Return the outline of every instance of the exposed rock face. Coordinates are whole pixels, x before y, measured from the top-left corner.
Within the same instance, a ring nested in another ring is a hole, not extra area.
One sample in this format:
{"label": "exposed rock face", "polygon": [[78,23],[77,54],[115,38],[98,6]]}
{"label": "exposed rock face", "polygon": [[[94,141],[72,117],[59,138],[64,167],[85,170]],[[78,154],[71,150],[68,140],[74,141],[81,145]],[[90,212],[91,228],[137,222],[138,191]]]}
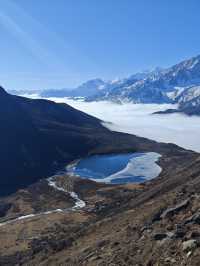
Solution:
{"label": "exposed rock face", "polygon": [[166,210],[162,213],[161,218],[166,219],[164,218],[168,218],[172,216],[188,206],[188,205],[190,201],[191,200],[187,199],[185,200],[174,207],[172,208],[170,208]]}
{"label": "exposed rock face", "polygon": [[165,111],[161,112],[157,112],[158,114],[162,114],[179,113],[184,113],[190,116],[195,115],[200,115],[200,86],[194,86],[186,88],[185,88],[176,99],[176,101],[179,104],[178,109],[169,109]]}
{"label": "exposed rock face", "polygon": [[161,240],[167,238],[167,234],[165,233],[157,233],[153,235],[153,239],[156,240]]}
{"label": "exposed rock face", "polygon": [[0,143],[0,169],[1,173],[0,188],[0,194],[6,194],[34,182],[38,179],[49,174],[61,164],[67,162],[75,156],[79,156],[84,153],[88,152],[90,148],[95,147],[95,142],[92,131],[102,130],[106,132],[100,124],[98,120],[74,109],[66,105],[58,104],[49,101],[39,100],[30,100],[25,98],[8,95],[1,87],[0,92],[0,130],[1,134]]}
{"label": "exposed rock face", "polygon": [[196,248],[197,248],[197,241],[194,239],[189,239],[191,240],[184,241],[182,245],[183,245],[183,251],[186,252],[193,250]]}
{"label": "exposed rock face", "polygon": [[[38,216],[8,224],[0,227],[0,265],[14,265],[18,262],[22,265],[82,265],[86,266],[103,265],[166,265],[177,265],[198,266],[200,253],[199,244],[199,225],[193,222],[198,216],[200,206],[199,155],[188,151],[180,150],[176,152],[164,152],[159,162],[164,169],[159,178],[144,184],[113,185],[97,184],[92,181],[65,176],[60,176],[59,186],[67,187],[73,178],[73,189],[86,203],[86,207],[80,210],[66,213],[51,213],[44,217]],[[18,215],[47,211],[53,208],[61,208],[73,205],[68,194],[54,190],[51,186],[47,186],[47,181],[43,180],[37,184],[33,185],[27,190],[22,190],[15,194],[6,198],[6,202],[16,205],[8,210],[4,217],[1,217],[0,223]],[[162,219],[162,213],[166,213]]]}

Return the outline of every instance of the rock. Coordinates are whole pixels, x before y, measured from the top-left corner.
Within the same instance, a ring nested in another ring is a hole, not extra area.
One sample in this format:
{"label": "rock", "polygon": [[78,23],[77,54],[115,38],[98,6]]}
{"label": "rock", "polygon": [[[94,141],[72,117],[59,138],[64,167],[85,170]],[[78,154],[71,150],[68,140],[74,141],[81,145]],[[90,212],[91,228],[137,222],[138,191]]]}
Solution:
{"label": "rock", "polygon": [[163,208],[158,211],[152,216],[151,223],[153,223],[161,220],[161,214],[162,214],[164,209]]}
{"label": "rock", "polygon": [[197,213],[193,215],[192,221],[197,224],[200,224],[200,213]]}
{"label": "rock", "polygon": [[101,256],[97,255],[90,257],[89,261],[92,261],[90,262],[95,261],[101,259]]}
{"label": "rock", "polygon": [[195,238],[200,238],[200,232],[196,231],[192,231],[190,234],[190,238],[192,238],[197,239]]}
{"label": "rock", "polygon": [[182,243],[182,247],[184,252],[188,252],[193,250],[197,248],[197,241],[195,239],[192,239],[185,241]]}
{"label": "rock", "polygon": [[153,239],[156,240],[162,240],[168,237],[166,233],[156,233],[153,235]]}
{"label": "rock", "polygon": [[172,263],[176,263],[176,260],[174,258],[168,257],[165,259],[165,262]]}
{"label": "rock", "polygon": [[171,224],[168,224],[166,227],[167,232],[168,231],[172,231],[174,228],[175,227]]}
{"label": "rock", "polygon": [[145,239],[145,235],[142,235],[140,238],[140,240],[144,240]]}
{"label": "rock", "polygon": [[184,237],[186,233],[185,230],[182,225],[178,224],[176,224],[176,226],[174,238],[183,238]]}
{"label": "rock", "polygon": [[0,217],[1,217],[5,216],[7,212],[12,206],[12,204],[10,203],[0,203]]}
{"label": "rock", "polygon": [[112,243],[112,247],[118,246],[120,243],[116,241],[117,242]]}
{"label": "rock", "polygon": [[155,265],[153,261],[154,260],[149,260],[146,265],[147,266],[151,266]]}
{"label": "rock", "polygon": [[168,218],[174,215],[175,214],[176,214],[183,209],[187,207],[190,201],[190,199],[187,199],[185,200],[179,204],[178,203],[175,207],[169,208],[162,213],[160,217],[163,219]]}
{"label": "rock", "polygon": [[[143,231],[148,231],[149,232],[153,229],[152,228],[150,225],[147,225],[141,228],[141,233],[145,232]],[[150,231],[149,231],[149,230],[150,230]]]}
{"label": "rock", "polygon": [[186,256],[189,257],[192,255],[192,251],[189,251]]}
{"label": "rock", "polygon": [[105,246],[105,245],[109,243],[109,240],[99,240],[96,244],[97,248],[101,248]]}
{"label": "rock", "polygon": [[172,239],[176,238],[176,232],[168,232],[164,233],[156,233],[153,235],[153,239],[156,240]]}
{"label": "rock", "polygon": [[167,233],[167,237],[172,239],[175,238],[176,234],[173,232],[167,232],[166,235]]}
{"label": "rock", "polygon": [[195,224],[199,224],[200,226],[200,213],[198,213],[200,212],[196,213],[191,216],[184,221],[184,224],[192,223]]}
{"label": "rock", "polygon": [[126,228],[126,232],[129,234],[130,234],[134,233],[137,228],[135,226],[131,226],[129,224]]}
{"label": "rock", "polygon": [[94,251],[92,252],[85,257],[84,259],[85,261],[96,256],[96,252]]}

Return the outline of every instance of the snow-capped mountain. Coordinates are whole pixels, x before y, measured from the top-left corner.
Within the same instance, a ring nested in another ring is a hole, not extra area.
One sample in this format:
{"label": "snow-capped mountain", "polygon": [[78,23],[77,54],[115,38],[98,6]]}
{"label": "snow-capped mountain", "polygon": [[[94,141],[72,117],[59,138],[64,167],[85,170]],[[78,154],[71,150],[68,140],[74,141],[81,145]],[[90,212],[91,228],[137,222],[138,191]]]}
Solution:
{"label": "snow-capped mountain", "polygon": [[175,65],[170,68],[158,71],[154,71],[149,73],[145,78],[140,79],[136,79],[134,75],[127,79],[122,80],[119,85],[117,82],[116,86],[112,86],[112,88],[107,89],[107,86],[98,94],[88,98],[88,100],[109,100],[128,101],[136,103],[162,103],[177,102],[179,98],[179,95],[183,93],[188,87],[196,86],[200,85],[200,55],[184,61]]}
{"label": "snow-capped mountain", "polygon": [[179,111],[185,113],[189,115],[200,115],[200,86],[194,86],[187,88],[178,96],[177,101],[179,104]]}
{"label": "snow-capped mountain", "polygon": [[186,88],[176,97],[176,101],[181,105],[182,105],[186,104],[188,102],[195,101],[199,96],[200,98],[200,86],[194,86]]}
{"label": "snow-capped mountain", "polygon": [[196,85],[200,84],[200,55],[197,56],[192,58],[188,60],[186,60],[168,69],[164,74],[162,78],[167,82],[167,84],[169,87],[174,86],[182,87]]}
{"label": "snow-capped mountain", "polygon": [[92,79],[82,84],[76,88],[72,89],[50,89],[42,91],[40,94],[43,97],[89,97],[96,94],[103,89],[106,83],[103,80],[99,79]]}
{"label": "snow-capped mountain", "polygon": [[147,71],[136,73],[128,77],[128,78],[105,81],[101,79],[92,79],[73,89],[55,89],[43,90],[39,92],[40,96],[45,97],[82,97],[87,101],[97,101],[104,100],[118,102],[148,103],[177,103],[181,106],[185,105],[187,102],[194,105],[198,105],[197,97],[200,97],[200,54],[198,56],[185,60],[178,64],[166,69],[157,68],[151,71]]}
{"label": "snow-capped mountain", "polygon": [[108,101],[121,102],[128,101],[136,103],[149,103],[154,102],[158,103],[167,102],[172,102],[162,91],[155,87],[151,87],[150,81],[157,79],[159,77],[163,70],[157,67],[155,70],[138,73],[134,74],[127,78],[115,81],[110,81],[105,84],[104,88],[95,95],[86,98],[87,101],[110,100]]}
{"label": "snow-capped mountain", "polygon": [[169,109],[164,111],[158,112],[156,113],[161,114],[165,113],[163,114],[175,113],[179,112],[180,113],[184,113],[188,115],[200,115],[200,86],[194,86],[186,88],[175,98],[175,102],[179,103],[178,104],[178,109]]}

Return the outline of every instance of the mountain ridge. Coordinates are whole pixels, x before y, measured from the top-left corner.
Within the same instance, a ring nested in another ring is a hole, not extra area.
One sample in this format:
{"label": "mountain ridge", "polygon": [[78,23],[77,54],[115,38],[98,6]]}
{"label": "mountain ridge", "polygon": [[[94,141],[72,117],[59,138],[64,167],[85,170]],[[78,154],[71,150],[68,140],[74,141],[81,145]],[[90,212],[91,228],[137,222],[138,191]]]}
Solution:
{"label": "mountain ridge", "polygon": [[42,97],[62,97],[83,98],[86,102],[99,101],[110,101],[118,103],[124,103],[124,102],[149,104],[154,103],[158,104],[169,103],[174,103],[179,105],[178,111],[188,114],[199,115],[200,104],[196,97],[200,95],[200,55],[185,60],[166,69],[156,69],[151,71],[147,71],[143,73],[137,73],[132,75],[128,78],[110,81],[106,81],[99,79],[90,80],[84,83],[75,89],[71,91],[63,89],[64,90],[45,90],[38,93]]}
{"label": "mountain ridge", "polygon": [[[175,91],[179,87],[185,88],[189,86],[198,85],[200,82],[200,56],[198,55],[173,66],[167,69],[161,71],[155,75],[151,75],[145,79],[137,81],[133,80],[133,82],[128,84],[123,84],[120,89],[116,90],[115,88],[108,93],[103,91],[100,96],[94,97],[88,100],[106,100],[112,99],[118,97],[122,102],[124,99],[136,103],[163,103],[176,102],[176,99],[171,99],[167,93]],[[158,98],[158,93],[160,94]]]}
{"label": "mountain ridge", "polygon": [[183,61],[169,68],[162,70],[154,75],[149,75],[146,79],[142,79],[138,81],[133,80],[133,83],[126,83],[120,86],[120,88],[115,87],[110,91],[102,91],[97,95],[86,99],[87,101],[104,100],[108,100],[121,102],[146,103],[155,103],[159,104],[166,103],[173,103],[178,104],[178,110],[168,110],[165,112],[159,112],[162,113],[168,113],[179,112],[184,113],[188,115],[200,115],[200,55],[191,58]]}

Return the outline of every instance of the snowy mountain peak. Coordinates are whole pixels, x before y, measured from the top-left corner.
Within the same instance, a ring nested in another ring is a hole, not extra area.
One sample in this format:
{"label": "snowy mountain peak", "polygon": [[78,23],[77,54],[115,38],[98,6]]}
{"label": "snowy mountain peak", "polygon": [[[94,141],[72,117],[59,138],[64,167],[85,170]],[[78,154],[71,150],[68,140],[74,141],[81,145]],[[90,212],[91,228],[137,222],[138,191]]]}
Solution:
{"label": "snowy mountain peak", "polygon": [[41,93],[41,96],[46,97],[82,97],[89,101],[105,100],[119,102],[128,101],[136,103],[170,103],[177,102],[181,104],[181,102],[191,101],[195,98],[200,97],[200,55],[183,61],[167,69],[158,68],[148,71],[139,72],[129,76],[129,77],[122,79],[118,79],[107,81],[98,78],[87,81],[74,89],[46,90]]}
{"label": "snowy mountain peak", "polygon": [[179,65],[183,66],[181,67],[189,70],[193,69],[198,66],[199,68],[200,66],[200,55],[197,56],[192,58],[188,60],[183,61],[182,64]]}
{"label": "snowy mountain peak", "polygon": [[[157,68],[154,70],[141,73],[137,73],[132,75],[128,78],[120,80],[117,82],[112,82],[112,86],[106,85],[104,90],[88,100],[110,100],[129,101],[137,103],[155,103],[176,102],[180,95],[182,95],[183,91],[187,88],[200,85],[200,55],[197,56],[183,61],[167,69],[163,69]],[[195,88],[193,93],[195,96],[196,92],[197,88]],[[190,99],[191,97],[191,92],[190,93]]]}

